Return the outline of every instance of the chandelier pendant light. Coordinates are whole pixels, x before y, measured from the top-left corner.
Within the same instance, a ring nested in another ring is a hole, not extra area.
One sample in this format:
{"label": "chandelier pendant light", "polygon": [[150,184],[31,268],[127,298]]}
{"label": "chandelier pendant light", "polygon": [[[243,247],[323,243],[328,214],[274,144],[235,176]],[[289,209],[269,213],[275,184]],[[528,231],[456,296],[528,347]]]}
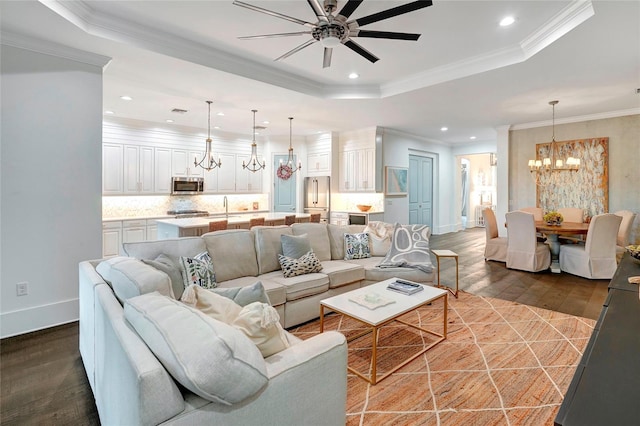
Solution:
{"label": "chandelier pendant light", "polygon": [[211,109],[211,105],[212,101],[206,101],[208,105],[208,131],[207,135],[205,152],[202,160],[198,162],[197,157],[194,158],[194,167],[202,167],[205,171],[210,171],[218,167],[221,167],[221,161],[219,158],[216,162],[211,148],[212,140],[210,136]]}
{"label": "chandelier pendant light", "polygon": [[290,129],[288,155],[287,161],[285,163],[281,158],[277,173],[278,177],[283,180],[287,180],[296,172],[301,169],[301,161],[298,161],[297,167],[295,164],[295,159],[292,146],[292,123],[293,117],[288,117],[290,124]]}
{"label": "chandelier pendant light", "polygon": [[252,127],[253,138],[251,148],[251,155],[247,163],[243,159],[243,168],[255,173],[256,171],[262,170],[266,168],[266,164],[264,160],[260,163],[257,156],[257,146],[255,138],[256,131],[255,120],[255,115],[258,110],[252,110],[253,114],[253,129]]}
{"label": "chandelier pendant light", "polygon": [[566,171],[576,172],[580,167],[581,160],[572,156],[567,156],[566,161],[559,157],[557,145],[555,138],[555,107],[560,101],[554,100],[549,102],[552,107],[552,140],[549,149],[549,157],[545,157],[541,160],[537,159],[532,159],[528,160],[528,165],[530,173],[537,185],[544,186],[557,183],[558,178],[555,172]]}

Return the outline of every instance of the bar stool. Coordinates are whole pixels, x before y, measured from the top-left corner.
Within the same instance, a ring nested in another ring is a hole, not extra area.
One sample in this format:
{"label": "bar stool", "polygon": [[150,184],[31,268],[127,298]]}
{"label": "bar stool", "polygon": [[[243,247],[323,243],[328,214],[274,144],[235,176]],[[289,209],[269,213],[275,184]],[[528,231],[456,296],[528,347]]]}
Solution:
{"label": "bar stool", "polygon": [[289,216],[285,216],[285,225],[289,226],[296,222],[296,216],[294,215],[287,215]]}
{"label": "bar stool", "polygon": [[315,214],[311,214],[310,217],[310,222],[315,223],[320,223],[320,220],[321,214],[319,213]]}
{"label": "bar stool", "polygon": [[263,217],[260,217],[256,218],[251,218],[249,222],[249,228],[251,228],[255,226],[261,226],[265,225],[265,218]]}
{"label": "bar stool", "polygon": [[209,222],[209,232],[219,231],[222,230],[226,230],[228,226],[228,220],[224,219],[226,220],[222,220]]}

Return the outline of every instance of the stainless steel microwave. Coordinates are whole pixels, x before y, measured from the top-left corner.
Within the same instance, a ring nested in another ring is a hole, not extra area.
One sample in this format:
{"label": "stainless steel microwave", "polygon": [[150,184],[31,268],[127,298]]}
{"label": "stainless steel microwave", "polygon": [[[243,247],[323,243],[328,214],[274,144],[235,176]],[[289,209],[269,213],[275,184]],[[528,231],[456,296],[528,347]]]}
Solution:
{"label": "stainless steel microwave", "polygon": [[195,195],[203,193],[204,189],[204,178],[196,177],[172,177],[172,186],[171,195]]}

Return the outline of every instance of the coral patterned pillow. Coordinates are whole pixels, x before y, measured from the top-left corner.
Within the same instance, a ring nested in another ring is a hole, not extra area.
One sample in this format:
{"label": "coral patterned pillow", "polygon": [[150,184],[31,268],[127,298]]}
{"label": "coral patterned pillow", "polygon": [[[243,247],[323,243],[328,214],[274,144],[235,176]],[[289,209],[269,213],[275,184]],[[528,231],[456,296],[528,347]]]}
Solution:
{"label": "coral patterned pillow", "polygon": [[297,259],[279,255],[279,261],[285,278],[293,277],[297,276],[322,271],[322,266],[319,260],[313,251],[309,251],[304,255]]}

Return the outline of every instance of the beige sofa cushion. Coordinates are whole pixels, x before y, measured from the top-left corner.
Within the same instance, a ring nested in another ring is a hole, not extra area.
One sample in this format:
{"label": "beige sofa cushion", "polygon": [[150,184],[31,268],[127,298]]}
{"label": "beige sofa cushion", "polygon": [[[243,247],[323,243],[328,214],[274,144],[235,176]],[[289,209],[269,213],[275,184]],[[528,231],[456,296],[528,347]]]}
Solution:
{"label": "beige sofa cushion", "polygon": [[344,261],[333,260],[331,261],[326,261],[322,262],[323,270],[322,268],[322,273],[327,274],[329,278],[329,287],[334,288],[362,280],[365,278],[365,274],[364,267],[357,264]]}
{"label": "beige sofa cushion", "polygon": [[183,238],[168,239],[152,241],[129,243],[123,243],[123,250],[128,256],[140,259],[155,259],[161,254],[166,254],[177,265],[181,256],[192,257],[206,250],[205,244],[202,238],[198,237],[187,237]]}
{"label": "beige sofa cushion", "polygon": [[206,234],[201,237],[204,241],[208,252],[212,260],[214,269],[216,276],[216,281],[221,282],[241,277],[250,276],[256,277],[258,274],[258,266],[253,232],[249,230],[241,230],[224,230]]}
{"label": "beige sofa cushion", "polygon": [[378,265],[383,259],[382,257],[372,257],[370,258],[350,260],[345,262],[357,264],[364,267],[365,281],[381,281],[395,277],[423,283],[428,282],[433,282],[434,276],[434,272],[426,273],[418,269],[401,267],[379,268]]}
{"label": "beige sofa cushion", "polygon": [[312,273],[289,278],[285,278],[282,271],[276,271],[263,275],[259,278],[263,280],[267,280],[275,282],[283,286],[286,293],[286,300],[290,301],[325,292],[329,289],[329,277],[323,273]]}
{"label": "beige sofa cushion", "polygon": [[343,260],[345,256],[344,245],[344,234],[346,233],[353,234],[362,232],[365,226],[363,225],[335,225],[330,224],[326,225],[329,238],[330,251],[332,260]]}
{"label": "beige sofa cushion", "polygon": [[210,318],[202,313],[179,302],[156,293],[152,293],[129,299],[124,308],[125,317],[171,375],[186,388],[205,399],[228,405],[238,403],[255,394],[267,384],[268,380],[265,362],[258,348],[239,330],[222,322]]}
{"label": "beige sofa cushion", "polygon": [[301,236],[299,235],[307,234],[312,249],[320,261],[331,260],[331,253],[329,237],[326,224],[322,223],[294,223],[291,227],[294,235]]}
{"label": "beige sofa cushion", "polygon": [[116,296],[121,303],[132,297],[156,291],[163,295],[175,298],[170,277],[165,273],[145,263],[138,259],[119,256],[102,261],[97,265],[96,270],[102,277],[113,289]]}
{"label": "beige sofa cushion", "polygon": [[281,235],[292,235],[292,230],[290,226],[281,225],[283,226],[257,226],[252,228],[255,238],[255,247],[258,265],[258,273],[263,274],[281,269],[278,260],[278,254],[282,254]]}

